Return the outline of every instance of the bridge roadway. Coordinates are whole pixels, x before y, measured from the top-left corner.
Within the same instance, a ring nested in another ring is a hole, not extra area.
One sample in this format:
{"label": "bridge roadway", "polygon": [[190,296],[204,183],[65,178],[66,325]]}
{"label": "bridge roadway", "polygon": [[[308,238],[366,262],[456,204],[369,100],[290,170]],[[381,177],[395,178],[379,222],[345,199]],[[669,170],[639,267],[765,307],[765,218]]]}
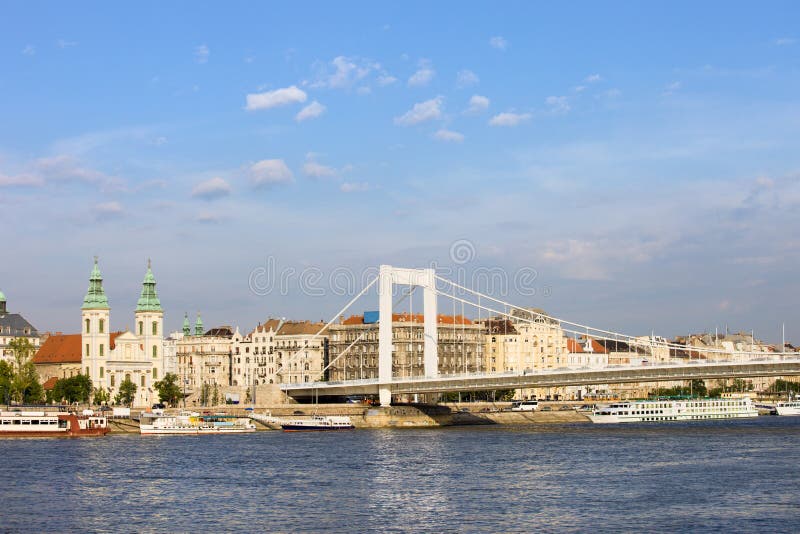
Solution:
{"label": "bridge roadway", "polygon": [[[724,361],[705,363],[667,363],[655,365],[619,366],[596,369],[561,369],[531,373],[502,373],[459,375],[445,375],[434,378],[412,377],[396,377],[386,385],[393,394],[437,393],[457,391],[558,387],[602,384],[663,382],[702,379],[769,377],[800,375],[800,357],[794,355],[762,361],[748,361],[742,362]],[[299,398],[346,395],[377,394],[381,385],[377,378],[336,382],[317,382],[293,384],[280,384],[280,388],[291,397]]]}

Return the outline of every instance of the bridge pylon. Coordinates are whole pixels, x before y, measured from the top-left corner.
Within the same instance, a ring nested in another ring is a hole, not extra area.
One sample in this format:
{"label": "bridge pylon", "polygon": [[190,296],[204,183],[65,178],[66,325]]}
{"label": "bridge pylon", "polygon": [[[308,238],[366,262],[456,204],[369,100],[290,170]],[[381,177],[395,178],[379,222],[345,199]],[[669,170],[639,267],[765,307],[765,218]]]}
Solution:
{"label": "bridge pylon", "polygon": [[[437,296],[435,287],[436,281],[435,270],[431,268],[421,269],[398,268],[381,264],[379,272],[379,332],[378,357],[379,398],[381,406],[389,406],[391,402],[392,363],[393,325],[393,285],[417,286],[423,288],[423,305],[424,323],[423,327],[424,347],[424,374],[426,378],[438,378]],[[413,333],[413,321],[411,330]]]}

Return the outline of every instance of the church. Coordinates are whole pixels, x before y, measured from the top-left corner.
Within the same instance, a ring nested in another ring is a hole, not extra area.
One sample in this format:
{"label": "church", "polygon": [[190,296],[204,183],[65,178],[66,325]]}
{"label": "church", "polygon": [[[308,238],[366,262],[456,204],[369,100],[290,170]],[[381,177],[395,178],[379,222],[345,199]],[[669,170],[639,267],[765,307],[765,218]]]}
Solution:
{"label": "church", "polygon": [[81,369],[91,378],[94,388],[102,388],[109,392],[112,402],[119,389],[120,384],[127,378],[137,385],[134,407],[147,407],[158,401],[158,394],[152,385],[162,378],[164,373],[164,354],[163,311],[156,290],[156,284],[149,259],[141,291],[134,314],[134,332],[110,333],[110,307],[102,283],[102,276],[96,259],[90,275],[89,286],[81,308]]}

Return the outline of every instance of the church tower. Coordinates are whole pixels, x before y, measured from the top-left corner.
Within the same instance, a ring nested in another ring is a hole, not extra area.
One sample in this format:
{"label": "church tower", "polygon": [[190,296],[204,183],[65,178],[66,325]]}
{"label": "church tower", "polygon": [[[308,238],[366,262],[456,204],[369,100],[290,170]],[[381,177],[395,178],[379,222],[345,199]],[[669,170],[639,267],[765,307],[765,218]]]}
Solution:
{"label": "church tower", "polygon": [[183,328],[182,328],[184,336],[187,337],[191,335],[191,329],[189,320],[188,315],[188,311],[185,315],[183,324]]}
{"label": "church tower", "polygon": [[110,308],[102,284],[102,277],[98,265],[98,258],[94,257],[94,266],[90,274],[89,285],[81,310],[82,322],[81,326],[82,352],[82,372],[89,376],[94,386],[99,388],[105,386],[105,375],[104,370],[110,350]]}
{"label": "church tower", "polygon": [[[139,338],[144,350],[145,358],[153,362],[153,368],[163,369],[163,311],[156,290],[156,282],[151,269],[151,263],[149,259],[147,269],[143,282],[141,293],[135,313],[135,333]],[[154,379],[159,380],[160,373],[156,370]]]}

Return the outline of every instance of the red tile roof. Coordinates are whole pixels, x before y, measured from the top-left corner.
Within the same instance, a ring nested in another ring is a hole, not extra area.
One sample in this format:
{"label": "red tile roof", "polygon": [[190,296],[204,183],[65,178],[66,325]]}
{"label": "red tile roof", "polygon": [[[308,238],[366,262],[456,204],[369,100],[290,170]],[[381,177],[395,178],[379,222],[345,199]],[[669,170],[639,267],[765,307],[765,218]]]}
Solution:
{"label": "red tile roof", "polygon": [[[440,314],[436,316],[438,324],[447,324],[468,325],[473,324],[471,320],[460,315],[453,316],[449,315]],[[410,314],[406,312],[392,315],[392,322],[411,322],[420,324],[424,323],[424,314]],[[355,315],[343,320],[341,324],[346,325],[353,325],[364,324],[363,319],[363,315]]]}
{"label": "red tile roof", "polygon": [[[33,359],[33,364],[44,364],[81,363],[82,355],[82,338],[81,334],[70,334],[66,335],[51,335],[39,349]],[[110,333],[110,350],[115,349],[115,338],[123,332]]]}
{"label": "red tile roof", "polygon": [[[588,352],[585,348],[586,341],[581,341],[571,338],[567,338],[567,348],[569,353],[581,353]],[[595,340],[591,338],[591,345],[593,353],[602,354],[606,354],[609,352],[603,346]]]}
{"label": "red tile roof", "polygon": [[54,387],[57,381],[59,380],[58,377],[52,377],[45,381],[42,385],[43,389],[46,390],[52,390]]}
{"label": "red tile roof", "polygon": [[583,345],[576,340],[568,337],[567,342],[567,348],[569,353],[580,353],[584,352],[583,349]]}

